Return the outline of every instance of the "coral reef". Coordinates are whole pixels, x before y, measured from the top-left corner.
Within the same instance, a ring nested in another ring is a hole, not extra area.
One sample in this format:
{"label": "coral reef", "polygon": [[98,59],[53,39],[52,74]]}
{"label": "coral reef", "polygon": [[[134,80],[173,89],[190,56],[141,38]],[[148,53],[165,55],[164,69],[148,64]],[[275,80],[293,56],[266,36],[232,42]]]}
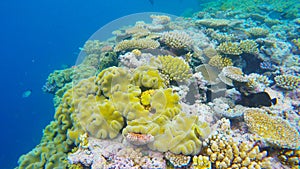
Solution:
{"label": "coral reef", "polygon": [[181,154],[174,154],[170,152],[166,152],[165,154],[165,158],[171,163],[174,168],[182,168],[188,166],[191,160],[191,157],[190,156],[186,156]]}
{"label": "coral reef", "polygon": [[251,131],[257,134],[270,144],[283,148],[295,149],[299,149],[300,143],[300,139],[299,132],[285,120],[279,117],[274,117],[270,115],[267,114],[264,110],[256,108],[249,108],[245,110],[244,115],[245,121],[250,130]]}

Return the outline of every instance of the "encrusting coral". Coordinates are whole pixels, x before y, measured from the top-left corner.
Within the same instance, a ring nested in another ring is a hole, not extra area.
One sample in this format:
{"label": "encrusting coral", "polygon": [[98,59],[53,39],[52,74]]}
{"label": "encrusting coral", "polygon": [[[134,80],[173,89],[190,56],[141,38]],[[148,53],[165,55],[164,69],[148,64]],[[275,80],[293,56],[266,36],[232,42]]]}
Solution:
{"label": "encrusting coral", "polygon": [[290,125],[289,122],[279,117],[275,117],[267,114],[264,110],[256,108],[249,108],[245,110],[244,115],[245,121],[250,130],[251,131],[259,135],[263,139],[269,143],[275,146],[283,148],[295,149],[299,149],[300,147],[300,137],[298,132],[297,129]]}

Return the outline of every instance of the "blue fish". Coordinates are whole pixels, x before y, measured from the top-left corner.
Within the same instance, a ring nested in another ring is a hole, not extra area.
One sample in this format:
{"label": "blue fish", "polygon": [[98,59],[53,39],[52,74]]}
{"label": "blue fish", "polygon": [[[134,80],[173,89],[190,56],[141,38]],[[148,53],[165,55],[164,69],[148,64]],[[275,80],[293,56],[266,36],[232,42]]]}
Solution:
{"label": "blue fish", "polygon": [[26,98],[30,96],[32,92],[33,91],[29,89],[29,90],[24,91],[22,95],[22,98]]}

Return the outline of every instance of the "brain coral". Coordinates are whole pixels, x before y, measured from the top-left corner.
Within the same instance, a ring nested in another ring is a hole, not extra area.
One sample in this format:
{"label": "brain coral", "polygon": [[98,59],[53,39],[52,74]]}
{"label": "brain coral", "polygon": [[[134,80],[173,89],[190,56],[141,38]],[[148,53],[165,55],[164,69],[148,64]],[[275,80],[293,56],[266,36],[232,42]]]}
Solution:
{"label": "brain coral", "polygon": [[296,89],[299,85],[300,81],[300,77],[299,76],[287,75],[278,75],[280,76],[276,76],[274,79],[276,83],[276,85],[280,87],[285,89],[290,90]]}
{"label": "brain coral", "polygon": [[160,46],[159,42],[151,39],[145,38],[141,39],[124,40],[122,41],[115,46],[114,51],[117,52],[129,50],[138,49],[149,49],[147,48],[153,49],[158,48]]}
{"label": "brain coral", "polygon": [[166,75],[169,80],[172,81],[172,80],[182,82],[190,78],[192,74],[191,74],[189,65],[181,58],[170,56],[172,55],[168,55],[164,56],[158,56],[158,60],[159,60],[161,64],[159,69],[161,70],[162,74]]}
{"label": "brain coral", "polygon": [[189,49],[191,46],[193,42],[191,37],[186,33],[183,31],[172,31],[168,32],[164,32],[161,37],[161,41],[165,43],[165,44],[171,48],[178,49]]}
{"label": "brain coral", "polygon": [[273,145],[283,148],[295,149],[299,149],[300,147],[300,137],[298,132],[297,129],[290,125],[289,122],[279,117],[275,117],[267,114],[264,110],[256,108],[249,108],[245,110],[244,115],[245,121],[250,130],[255,133],[262,137],[265,140]]}

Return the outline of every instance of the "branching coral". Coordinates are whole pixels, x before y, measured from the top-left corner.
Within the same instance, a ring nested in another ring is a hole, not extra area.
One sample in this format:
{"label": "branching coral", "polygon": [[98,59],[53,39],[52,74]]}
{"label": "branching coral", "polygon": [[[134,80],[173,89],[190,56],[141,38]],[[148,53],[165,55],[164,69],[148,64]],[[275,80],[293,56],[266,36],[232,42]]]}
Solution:
{"label": "branching coral", "polygon": [[241,50],[245,53],[252,54],[257,54],[258,52],[258,45],[255,41],[251,40],[244,40],[240,42],[239,46]]}
{"label": "branching coral", "polygon": [[264,110],[255,108],[249,108],[245,110],[244,115],[245,121],[247,125],[251,131],[257,134],[265,140],[273,145],[283,148],[295,149],[299,149],[300,143],[300,137],[298,131],[294,127],[289,124],[289,122],[279,117],[275,117],[267,114]]}
{"label": "branching coral", "polygon": [[208,64],[212,66],[217,67],[219,69],[223,69],[223,68],[228,66],[232,66],[233,64],[231,59],[227,57],[223,57],[220,55],[216,55],[211,58],[210,59]]}
{"label": "branching coral", "polygon": [[166,75],[169,80],[172,81],[178,81],[180,82],[185,81],[190,78],[192,74],[191,74],[189,65],[182,59],[177,57],[174,57],[170,55],[165,55],[167,56],[158,56],[158,60],[160,61],[161,65],[159,68],[161,70],[162,74]]}
{"label": "branching coral", "polygon": [[161,41],[165,43],[168,46],[175,49],[189,49],[193,43],[192,39],[188,34],[183,31],[169,31],[171,32],[166,32],[162,34],[161,39]]}
{"label": "branching coral", "polygon": [[224,42],[220,44],[217,48],[217,50],[223,54],[230,55],[238,55],[242,54],[242,50],[240,49],[239,44],[231,42]]}
{"label": "branching coral", "polygon": [[204,154],[209,156],[209,161],[213,164],[212,166],[218,169],[227,168],[264,168],[271,169],[271,161],[269,157],[267,157],[267,151],[260,151],[259,147],[245,142],[240,143],[235,141],[231,137],[227,138],[220,134],[212,136],[206,140],[204,150]]}
{"label": "branching coral", "polygon": [[175,154],[170,152],[166,152],[165,154],[165,158],[171,163],[173,167],[178,168],[182,168],[188,166],[189,162],[190,164],[191,158],[192,157],[184,155],[180,154]]}
{"label": "branching coral", "polygon": [[124,40],[117,44],[114,49],[115,52],[125,51],[135,49],[154,49],[159,47],[160,46],[159,42],[151,39],[145,38],[141,39],[136,39],[128,40]]}
{"label": "branching coral", "polygon": [[300,78],[299,76],[287,75],[279,75],[274,78],[274,79],[276,83],[276,85],[280,87],[288,90],[292,90],[297,88],[298,86],[299,88]]}

